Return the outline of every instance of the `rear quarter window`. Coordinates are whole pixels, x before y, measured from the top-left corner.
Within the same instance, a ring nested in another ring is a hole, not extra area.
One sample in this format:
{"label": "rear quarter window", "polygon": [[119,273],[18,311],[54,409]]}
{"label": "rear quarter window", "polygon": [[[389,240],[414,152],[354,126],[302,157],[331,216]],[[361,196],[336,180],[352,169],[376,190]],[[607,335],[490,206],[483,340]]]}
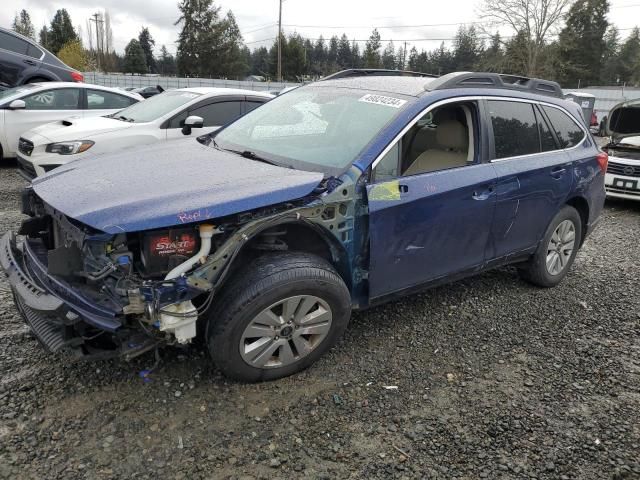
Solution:
{"label": "rear quarter window", "polygon": [[570,148],[580,143],[585,138],[585,133],[571,117],[561,110],[553,107],[543,106],[543,109],[550,121],[558,139],[561,148]]}

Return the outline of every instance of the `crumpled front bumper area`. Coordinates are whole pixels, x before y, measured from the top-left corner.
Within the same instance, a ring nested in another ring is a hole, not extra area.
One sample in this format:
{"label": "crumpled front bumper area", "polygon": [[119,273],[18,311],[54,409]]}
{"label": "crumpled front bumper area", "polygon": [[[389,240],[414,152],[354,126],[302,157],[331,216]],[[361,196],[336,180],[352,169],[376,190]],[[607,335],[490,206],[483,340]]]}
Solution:
{"label": "crumpled front bumper area", "polygon": [[[46,349],[54,353],[64,349],[70,350],[82,357],[89,359],[120,357],[130,359],[157,346],[157,340],[136,331],[130,331],[122,325],[125,317],[102,307],[60,279],[47,274],[46,253],[38,250],[38,244],[27,241],[18,242],[12,232],[7,232],[0,240],[0,265],[6,274],[14,295],[16,306],[29,326]],[[95,337],[95,331],[111,340],[113,347],[105,349],[96,348],[96,343],[88,342]],[[92,332],[91,338],[83,336],[81,332]]]}

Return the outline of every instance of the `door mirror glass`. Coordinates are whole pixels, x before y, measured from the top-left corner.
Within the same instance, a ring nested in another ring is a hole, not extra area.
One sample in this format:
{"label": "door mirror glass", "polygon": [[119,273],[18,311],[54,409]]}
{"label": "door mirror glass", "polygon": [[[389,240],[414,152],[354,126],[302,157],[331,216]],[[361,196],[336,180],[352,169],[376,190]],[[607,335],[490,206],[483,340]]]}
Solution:
{"label": "door mirror glass", "polygon": [[9,104],[9,108],[13,110],[24,109],[26,108],[26,104],[23,100],[18,99],[13,101]]}
{"label": "door mirror glass", "polygon": [[204,124],[204,121],[202,117],[192,115],[185,118],[184,125],[182,131],[183,135],[190,135],[192,128],[202,128]]}

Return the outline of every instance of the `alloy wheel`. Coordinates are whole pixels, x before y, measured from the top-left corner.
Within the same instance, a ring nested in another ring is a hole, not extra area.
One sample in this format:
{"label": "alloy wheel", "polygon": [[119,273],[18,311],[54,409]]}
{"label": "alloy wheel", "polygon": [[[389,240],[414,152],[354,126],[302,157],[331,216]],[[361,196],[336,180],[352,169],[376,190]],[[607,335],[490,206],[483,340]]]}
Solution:
{"label": "alloy wheel", "polygon": [[258,314],[248,325],[242,335],[239,346],[241,356],[246,363],[256,368],[278,368],[287,366],[299,361],[318,347],[331,330],[332,318],[331,307],[323,300],[313,295],[299,295],[286,298],[275,303]]}
{"label": "alloy wheel", "polygon": [[547,248],[546,263],[547,272],[551,275],[558,275],[564,271],[568,264],[574,249],[576,240],[575,227],[571,220],[564,220],[557,226],[552,235]]}

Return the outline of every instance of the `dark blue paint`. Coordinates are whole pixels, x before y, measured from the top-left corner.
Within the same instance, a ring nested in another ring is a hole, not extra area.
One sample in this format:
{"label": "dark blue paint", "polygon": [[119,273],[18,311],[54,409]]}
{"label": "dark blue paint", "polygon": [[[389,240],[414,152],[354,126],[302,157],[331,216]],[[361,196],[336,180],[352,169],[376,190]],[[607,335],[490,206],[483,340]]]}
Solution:
{"label": "dark blue paint", "polygon": [[55,209],[70,217],[107,233],[139,231],[207,220],[304,197],[313,191],[322,179],[322,174],[277,167],[204,146],[192,139],[163,143],[98,156],[67,164],[33,181],[34,192]]}
{"label": "dark blue paint", "polygon": [[370,297],[377,297],[420,284],[446,275],[480,266],[484,263],[486,247],[493,216],[495,197],[492,191],[495,183],[495,173],[491,164],[480,164],[454,169],[401,178],[399,184],[406,193],[401,193],[398,200],[376,200],[372,198],[372,186],[368,187],[369,196],[371,252]]}

